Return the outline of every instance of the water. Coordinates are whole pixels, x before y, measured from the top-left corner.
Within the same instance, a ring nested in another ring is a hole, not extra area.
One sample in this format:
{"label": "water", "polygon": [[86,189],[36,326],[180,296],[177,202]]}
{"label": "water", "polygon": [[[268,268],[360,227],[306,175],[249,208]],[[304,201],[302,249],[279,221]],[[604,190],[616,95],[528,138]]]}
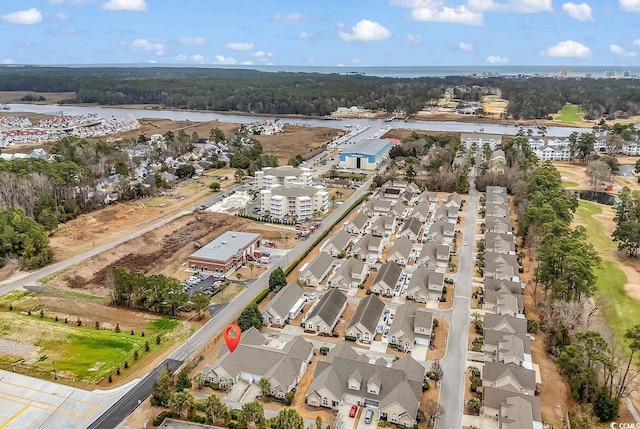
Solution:
{"label": "water", "polygon": [[618,176],[627,177],[632,177],[634,176],[633,172],[635,168],[635,165],[624,164],[619,166],[619,171]]}
{"label": "water", "polygon": [[[275,117],[268,115],[257,116],[253,115],[230,114],[196,111],[161,110],[92,106],[43,105],[27,104],[8,104],[11,113],[34,113],[50,115],[58,115],[62,113],[74,115],[96,114],[100,117],[123,116],[127,114],[131,114],[138,119],[147,118],[180,121],[204,122],[217,121],[231,123],[249,123],[263,118],[274,119]],[[520,128],[510,125],[446,121],[395,121],[388,123],[381,119],[358,119],[350,122],[355,126],[367,126],[371,128],[359,138],[364,138],[387,125],[391,128],[416,130],[417,131],[440,131],[460,133],[481,132],[488,134],[516,135]],[[290,118],[280,119],[285,123],[295,125],[304,124],[308,126],[319,127],[329,127],[339,129],[344,129],[345,121],[330,121],[305,117],[300,119]],[[565,127],[547,127],[547,136],[552,137],[567,137],[573,132],[584,132],[585,128]]]}
{"label": "water", "polygon": [[618,197],[614,195],[604,192],[599,191],[583,190],[573,190],[568,192],[572,195],[579,199],[585,200],[607,205],[613,205],[617,203]]}

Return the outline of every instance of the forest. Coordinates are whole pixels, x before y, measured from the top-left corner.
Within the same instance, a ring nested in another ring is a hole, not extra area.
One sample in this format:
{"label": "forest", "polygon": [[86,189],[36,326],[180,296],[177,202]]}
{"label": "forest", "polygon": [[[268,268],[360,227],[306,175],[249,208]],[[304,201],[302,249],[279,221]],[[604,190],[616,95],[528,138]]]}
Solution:
{"label": "forest", "polygon": [[513,119],[541,119],[558,112],[567,103],[580,105],[587,121],[603,117],[637,115],[640,111],[640,81],[628,79],[613,79],[506,77],[453,76],[445,77],[401,78],[333,74],[280,72],[274,73],[242,69],[150,67],[146,68],[109,68],[17,67],[0,67],[0,91],[27,91],[45,95],[49,92],[75,92],[75,97],[64,101],[70,103],[95,103],[103,105],[152,104],[167,108],[320,116],[328,115],[338,107],[355,105],[374,110],[393,111],[400,108],[410,115],[419,111],[427,104],[436,102],[448,87],[454,87],[456,95],[465,100],[479,100],[482,95],[499,94],[510,102],[506,113]]}

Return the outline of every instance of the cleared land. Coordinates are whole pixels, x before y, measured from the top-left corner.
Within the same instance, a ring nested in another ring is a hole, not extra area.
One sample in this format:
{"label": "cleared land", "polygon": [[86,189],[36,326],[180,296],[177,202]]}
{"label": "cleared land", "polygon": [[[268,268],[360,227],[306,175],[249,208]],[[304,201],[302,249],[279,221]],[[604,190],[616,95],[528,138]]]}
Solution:
{"label": "cleared land", "polygon": [[579,116],[580,108],[578,105],[566,104],[563,109],[558,115],[554,117],[554,120],[559,122],[570,123],[583,122],[583,119]]}
{"label": "cleared land", "polygon": [[[75,97],[75,92],[58,92],[50,93],[52,92],[43,93],[32,91],[0,91],[0,103],[11,104],[18,104],[22,103],[29,104],[56,104],[63,100]],[[45,101],[35,102],[27,102],[21,101],[22,96],[29,95],[27,94],[45,97]]]}

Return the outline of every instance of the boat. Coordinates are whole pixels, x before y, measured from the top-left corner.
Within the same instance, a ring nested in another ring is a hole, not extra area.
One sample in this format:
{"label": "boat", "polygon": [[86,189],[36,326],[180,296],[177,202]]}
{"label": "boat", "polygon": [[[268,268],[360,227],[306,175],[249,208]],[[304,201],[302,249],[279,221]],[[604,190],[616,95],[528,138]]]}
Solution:
{"label": "boat", "polygon": [[10,107],[6,104],[0,104],[0,109],[3,110],[10,110]]}

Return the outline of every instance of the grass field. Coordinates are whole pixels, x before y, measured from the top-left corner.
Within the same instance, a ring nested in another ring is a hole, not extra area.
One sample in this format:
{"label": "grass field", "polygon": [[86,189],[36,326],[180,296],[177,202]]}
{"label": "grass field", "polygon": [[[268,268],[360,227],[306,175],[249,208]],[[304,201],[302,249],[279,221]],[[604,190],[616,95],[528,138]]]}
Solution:
{"label": "grass field", "polygon": [[[46,317],[41,317],[35,310],[31,315],[14,310],[12,311],[0,311],[0,338],[37,347],[37,354],[25,359],[10,355],[0,353],[0,368],[7,369],[13,364],[19,363],[22,367],[27,366],[33,375],[43,375],[52,372],[54,363],[59,376],[74,377],[79,381],[96,382],[114,372],[118,367],[122,369],[126,360],[131,367],[135,362],[133,353],[137,350],[140,360],[146,355],[145,342],[149,344],[150,352],[161,349],[169,343],[170,332],[183,323],[179,319],[159,318],[148,323],[145,333],[118,332],[111,330],[99,329],[87,322],[88,326],[77,326],[77,320],[59,321]],[[25,291],[2,296],[3,307],[9,303],[32,299],[30,293]],[[156,345],[156,338],[159,334],[164,339],[160,345]]]}
{"label": "grass field", "polygon": [[617,245],[603,231],[602,225],[594,216],[602,213],[600,206],[595,203],[580,200],[575,219],[588,230],[588,238],[602,258],[602,265],[596,272],[598,278],[597,282],[598,294],[604,297],[608,303],[605,307],[605,318],[609,326],[618,336],[620,342],[625,343],[622,339],[625,331],[638,323],[637,315],[640,314],[640,303],[632,299],[626,294],[624,287],[627,282],[627,278],[623,271],[618,268],[615,262],[610,259],[611,251],[617,251]]}
{"label": "grass field", "polygon": [[562,186],[565,187],[578,187],[579,185],[578,183],[571,181],[562,181]]}
{"label": "grass field", "polygon": [[556,117],[555,120],[561,122],[569,123],[582,122],[582,118],[579,115],[579,106],[570,104],[566,104],[563,109],[559,116]]}

